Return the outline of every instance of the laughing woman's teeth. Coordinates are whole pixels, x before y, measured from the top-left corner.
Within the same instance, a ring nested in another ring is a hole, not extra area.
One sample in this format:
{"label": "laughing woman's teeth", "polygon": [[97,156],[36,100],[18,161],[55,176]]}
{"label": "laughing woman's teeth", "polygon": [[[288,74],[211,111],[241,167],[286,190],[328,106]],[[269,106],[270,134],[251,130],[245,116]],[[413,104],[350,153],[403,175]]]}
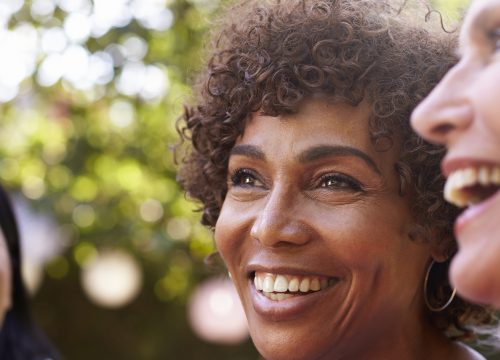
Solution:
{"label": "laughing woman's teeth", "polygon": [[478,179],[480,184],[484,186],[489,184],[490,180],[490,175],[487,167],[481,167],[478,172]]}
{"label": "laughing woman's teeth", "polygon": [[479,167],[470,167],[457,170],[450,174],[447,180],[444,191],[444,196],[447,201],[457,206],[462,207],[479,202],[487,198],[497,192],[500,187],[500,166],[481,166]]}

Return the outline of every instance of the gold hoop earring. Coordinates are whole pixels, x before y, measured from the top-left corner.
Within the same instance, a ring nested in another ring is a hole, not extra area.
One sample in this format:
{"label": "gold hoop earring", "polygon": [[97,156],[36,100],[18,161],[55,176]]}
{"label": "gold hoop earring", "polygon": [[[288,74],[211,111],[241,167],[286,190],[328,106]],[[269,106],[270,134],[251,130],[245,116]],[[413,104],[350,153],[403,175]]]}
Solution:
{"label": "gold hoop earring", "polygon": [[449,298],[443,305],[438,307],[431,305],[428,298],[428,289],[427,291],[428,286],[429,278],[431,270],[436,261],[432,260],[427,270],[424,282],[424,298],[426,305],[430,311],[434,312],[438,312],[442,311],[448,307],[451,304],[455,297],[456,293],[456,288],[453,288],[453,290],[450,297]]}

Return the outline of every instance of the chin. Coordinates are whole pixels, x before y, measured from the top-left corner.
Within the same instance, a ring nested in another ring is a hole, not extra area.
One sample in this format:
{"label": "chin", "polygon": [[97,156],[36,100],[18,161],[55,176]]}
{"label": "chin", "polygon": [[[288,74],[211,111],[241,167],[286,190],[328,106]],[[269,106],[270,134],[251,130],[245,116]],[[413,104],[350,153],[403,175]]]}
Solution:
{"label": "chin", "polygon": [[281,346],[273,344],[268,344],[261,346],[255,344],[258,351],[264,359],[269,360],[313,360],[328,359],[324,356],[315,349],[311,349],[307,346],[307,342],[303,340],[304,341],[296,342],[297,346],[285,343]]}
{"label": "chin", "polygon": [[309,339],[301,337],[300,340],[296,338],[295,334],[289,334],[278,331],[269,330],[263,331],[258,334],[251,332],[253,342],[258,351],[265,360],[310,360],[333,359],[324,355],[330,352],[331,344],[317,342],[321,338],[326,339],[318,334],[311,333]]}
{"label": "chin", "polygon": [[452,284],[457,288],[457,292],[464,298],[476,303],[490,305],[500,308],[500,266],[498,260],[500,253],[492,252],[487,253],[483,248],[479,246],[461,249],[456,255],[450,266],[450,279]]}

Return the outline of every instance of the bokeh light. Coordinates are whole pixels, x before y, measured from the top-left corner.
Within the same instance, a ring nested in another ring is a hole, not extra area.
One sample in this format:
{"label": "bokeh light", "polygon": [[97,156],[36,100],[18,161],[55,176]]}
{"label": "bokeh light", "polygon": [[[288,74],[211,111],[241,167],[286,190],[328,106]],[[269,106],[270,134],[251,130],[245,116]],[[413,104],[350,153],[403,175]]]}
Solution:
{"label": "bokeh light", "polygon": [[91,301],[100,306],[111,308],[117,308],[126,305],[136,297],[141,289],[142,285],[142,271],[136,260],[129,254],[121,250],[110,250],[101,252],[86,263],[81,274],[81,280],[83,289]]}
{"label": "bokeh light", "polygon": [[[125,27],[133,20],[149,31],[167,31],[172,25],[175,19],[174,15],[163,0],[58,0],[32,0],[29,14],[33,20],[40,22],[35,26],[29,22],[20,22],[11,29],[7,26],[12,17],[23,8],[24,0],[5,0],[0,5],[0,46],[3,50],[0,59],[0,103],[10,102],[21,92],[24,81],[36,72],[35,78],[39,85],[49,87],[56,85],[63,78],[67,85],[76,90],[85,92],[86,96],[93,99],[100,86],[110,83],[115,76],[115,66],[119,76],[116,80],[116,88],[121,94],[131,97],[139,97],[147,101],[156,101],[165,95],[168,90],[170,83],[164,68],[158,64],[142,62],[150,49],[145,39],[130,32],[119,41],[109,44],[106,49],[91,51],[88,43],[109,33],[112,29]],[[50,20],[58,8],[65,12],[60,23]]]}
{"label": "bokeh light", "polygon": [[206,281],[200,284],[192,295],[189,306],[189,320],[192,328],[199,337],[209,342],[227,344],[237,344],[248,338],[248,331],[246,319],[244,312],[237,294],[232,283],[229,279],[214,278]]}

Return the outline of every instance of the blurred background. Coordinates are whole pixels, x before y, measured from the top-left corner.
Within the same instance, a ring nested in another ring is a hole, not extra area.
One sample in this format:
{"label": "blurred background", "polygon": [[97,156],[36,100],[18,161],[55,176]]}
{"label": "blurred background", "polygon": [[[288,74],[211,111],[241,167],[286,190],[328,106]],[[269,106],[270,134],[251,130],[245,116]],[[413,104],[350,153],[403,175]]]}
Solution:
{"label": "blurred background", "polygon": [[[222,268],[208,268],[203,261],[214,249],[211,233],[200,225],[196,205],[186,201],[175,180],[175,166],[170,148],[177,140],[175,122],[190,97],[190,86],[201,64],[205,37],[212,21],[226,1],[201,0],[0,0],[0,181],[11,193],[20,223],[24,258],[24,276],[32,296],[34,317],[66,359],[259,359],[247,334],[245,319],[235,293]],[[445,13],[445,22],[451,29],[467,4],[468,0],[434,0],[431,5]]]}

